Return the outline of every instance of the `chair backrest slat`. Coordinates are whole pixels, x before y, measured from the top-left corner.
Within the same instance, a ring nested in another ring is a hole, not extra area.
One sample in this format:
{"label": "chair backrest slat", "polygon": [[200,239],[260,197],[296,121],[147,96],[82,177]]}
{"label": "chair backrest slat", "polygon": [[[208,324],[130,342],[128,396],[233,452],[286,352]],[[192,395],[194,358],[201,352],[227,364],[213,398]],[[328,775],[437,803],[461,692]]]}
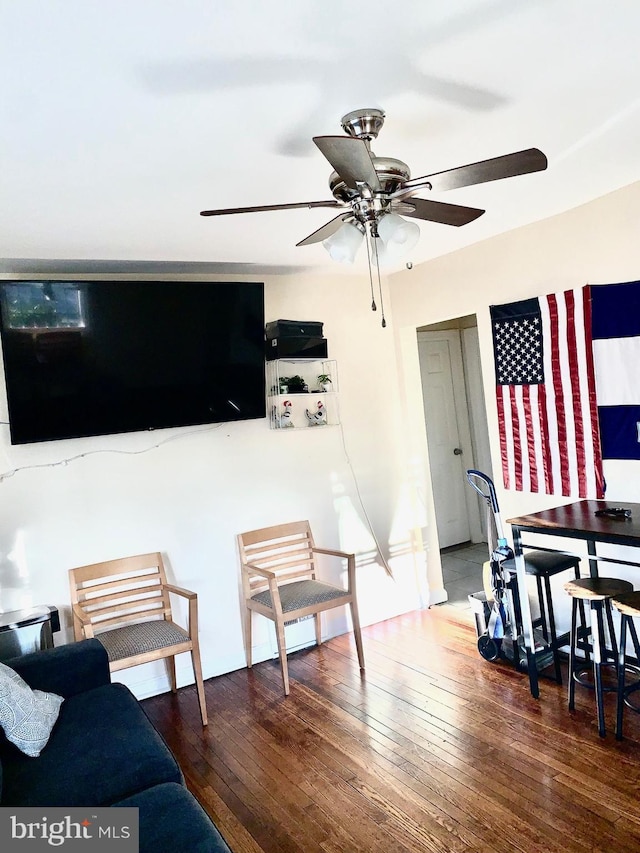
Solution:
{"label": "chair backrest slat", "polygon": [[135,611],[141,616],[148,614],[156,615],[160,611],[164,613],[164,603],[161,595],[150,597],[146,597],[137,599],[121,600],[116,603],[109,603],[97,600],[95,601],[91,599],[87,600],[83,603],[83,609],[91,618],[92,623],[96,625],[100,624],[101,618],[106,614],[114,615],[118,613],[126,614],[131,611]]}
{"label": "chair backrest slat", "polygon": [[151,619],[164,619],[163,611],[159,609],[128,613],[120,612],[115,616],[108,618],[104,618],[99,621],[91,622],[96,636],[99,637],[101,631],[114,627],[118,627],[125,624],[135,622],[147,622]]}
{"label": "chair backrest slat", "polygon": [[107,592],[113,590],[115,595],[120,594],[134,594],[138,590],[143,592],[152,588],[160,589],[162,581],[159,574],[156,570],[153,574],[146,574],[143,576],[119,576],[115,579],[103,582],[86,582],[78,585],[78,594],[80,598],[87,597],[105,591]]}
{"label": "chair backrest slat", "polygon": [[249,562],[267,566],[270,561],[274,562],[283,561],[291,563],[298,559],[307,559],[311,556],[308,542],[290,541],[284,542],[279,541],[275,543],[271,543],[257,547],[256,546],[244,549]]}
{"label": "chair backrest slat", "polygon": [[311,531],[308,521],[297,521],[263,528],[256,530],[250,531],[240,534],[243,538],[245,546],[250,546],[262,542],[266,542],[278,538],[285,538],[291,536],[307,536],[311,539]]}
{"label": "chair backrest slat", "polygon": [[149,600],[153,598],[161,598],[162,592],[160,585],[153,587],[144,587],[129,589],[101,595],[92,595],[92,591],[85,591],[83,590],[79,592],[79,602],[86,608],[93,607],[99,605],[105,605],[110,602],[125,601],[133,600],[134,597],[140,600],[142,596]]}

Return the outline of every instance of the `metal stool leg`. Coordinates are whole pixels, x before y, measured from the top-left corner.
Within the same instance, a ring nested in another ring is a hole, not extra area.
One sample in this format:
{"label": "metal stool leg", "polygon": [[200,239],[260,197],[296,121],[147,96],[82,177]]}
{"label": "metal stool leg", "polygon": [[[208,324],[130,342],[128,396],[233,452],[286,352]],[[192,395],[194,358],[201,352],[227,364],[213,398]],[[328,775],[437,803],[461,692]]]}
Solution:
{"label": "metal stool leg", "polygon": [[607,618],[609,632],[611,641],[611,645],[613,660],[617,662],[618,656],[618,650],[615,630],[613,623],[611,603],[608,598],[604,602]]}
{"label": "metal stool leg", "polygon": [[[545,575],[545,586],[546,612],[548,616],[550,643],[552,649],[553,655],[556,682],[561,685],[562,683],[562,675],[560,665],[558,642],[552,598],[550,579],[548,575]],[[546,638],[549,642],[549,638],[545,637]]]}
{"label": "metal stool leg", "polygon": [[546,642],[549,642],[546,611],[546,604],[545,602],[542,584],[542,579],[540,575],[536,575],[536,582],[540,614],[539,621],[543,636]]}
{"label": "metal stool leg", "polygon": [[575,681],[574,677],[577,640],[577,608],[578,602],[576,598],[572,598],[572,614],[571,619],[570,642],[568,677],[568,706],[569,710],[575,710]]}
{"label": "metal stool leg", "polygon": [[[621,622],[620,639],[618,657],[618,676],[616,726],[616,730],[615,734],[617,740],[622,740],[625,681],[625,668],[626,634],[627,622],[630,617],[621,613]],[[635,628],[631,622],[634,634]]]}
{"label": "metal stool leg", "polygon": [[628,625],[632,639],[634,647],[636,659],[640,665],[640,645],[634,622],[632,617],[629,617]]}
{"label": "metal stool leg", "polygon": [[578,601],[578,606],[580,610],[580,626],[577,637],[579,637],[581,632],[584,642],[584,646],[585,660],[587,664],[591,664],[591,657],[589,637],[590,631],[589,627],[587,626],[586,611],[584,601],[580,598]]}
{"label": "metal stool leg", "polygon": [[604,625],[601,601],[591,601],[592,619],[591,627],[593,639],[593,661],[598,719],[598,729],[600,737],[605,737],[606,733],[601,670],[604,633]]}

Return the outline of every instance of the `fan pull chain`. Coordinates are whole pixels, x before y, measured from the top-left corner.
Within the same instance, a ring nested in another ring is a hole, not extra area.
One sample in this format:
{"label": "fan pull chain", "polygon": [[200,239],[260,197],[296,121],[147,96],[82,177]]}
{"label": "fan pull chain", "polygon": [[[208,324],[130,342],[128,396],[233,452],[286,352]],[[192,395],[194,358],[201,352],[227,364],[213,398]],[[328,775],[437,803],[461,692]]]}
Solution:
{"label": "fan pull chain", "polygon": [[374,296],[374,290],[372,270],[372,266],[370,250],[369,241],[370,235],[370,231],[365,237],[365,242],[367,251],[368,263],[368,267],[370,280],[372,300],[371,305],[371,310],[376,312],[377,308]]}
{"label": "fan pull chain", "polygon": [[384,315],[384,311],[382,291],[380,271],[378,251],[378,247],[376,242],[374,241],[375,262],[377,273],[378,284],[381,307],[382,319],[381,324],[384,329],[386,326],[386,320]]}

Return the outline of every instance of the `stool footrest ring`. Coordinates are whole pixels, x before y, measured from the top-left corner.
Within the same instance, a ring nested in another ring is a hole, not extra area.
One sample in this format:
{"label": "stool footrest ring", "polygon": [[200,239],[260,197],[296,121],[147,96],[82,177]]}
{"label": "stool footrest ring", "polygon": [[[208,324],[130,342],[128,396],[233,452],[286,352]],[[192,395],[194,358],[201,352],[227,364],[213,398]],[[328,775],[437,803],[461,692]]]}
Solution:
{"label": "stool footrest ring", "polygon": [[636,712],[640,712],[640,704],[630,701],[630,696],[640,689],[640,666],[626,663],[625,666],[625,674],[630,673],[636,676],[637,680],[628,685],[625,686],[623,693],[623,700],[626,706]]}
{"label": "stool footrest ring", "polygon": [[[573,680],[578,684],[591,690],[595,689],[593,664],[573,671]],[[613,669],[617,674],[617,666],[615,662],[610,661],[601,663],[601,668]],[[603,684],[602,689],[606,692],[617,692],[617,683],[611,684]],[[640,688],[640,681],[638,685]]]}

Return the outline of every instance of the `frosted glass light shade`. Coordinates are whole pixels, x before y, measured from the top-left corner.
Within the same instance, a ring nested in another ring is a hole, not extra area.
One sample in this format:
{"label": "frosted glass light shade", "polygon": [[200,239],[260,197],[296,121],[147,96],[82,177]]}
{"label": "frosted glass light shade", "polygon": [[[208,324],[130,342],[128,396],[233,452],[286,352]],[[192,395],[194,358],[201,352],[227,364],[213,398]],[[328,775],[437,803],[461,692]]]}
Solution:
{"label": "frosted glass light shade", "polygon": [[376,256],[378,266],[383,265],[388,259],[389,261],[387,247],[380,237],[370,237],[370,246],[371,260],[372,264],[376,265]]}
{"label": "frosted glass light shade", "polygon": [[389,250],[396,254],[400,252],[407,252],[414,248],[418,241],[420,234],[420,228],[416,223],[409,221],[394,213],[388,213],[381,217],[378,226],[378,231],[379,235]]}
{"label": "frosted glass light shade", "polygon": [[338,262],[345,263],[353,263],[354,260],[363,238],[363,233],[358,227],[349,222],[344,222],[338,230],[321,243],[329,253],[332,259]]}

